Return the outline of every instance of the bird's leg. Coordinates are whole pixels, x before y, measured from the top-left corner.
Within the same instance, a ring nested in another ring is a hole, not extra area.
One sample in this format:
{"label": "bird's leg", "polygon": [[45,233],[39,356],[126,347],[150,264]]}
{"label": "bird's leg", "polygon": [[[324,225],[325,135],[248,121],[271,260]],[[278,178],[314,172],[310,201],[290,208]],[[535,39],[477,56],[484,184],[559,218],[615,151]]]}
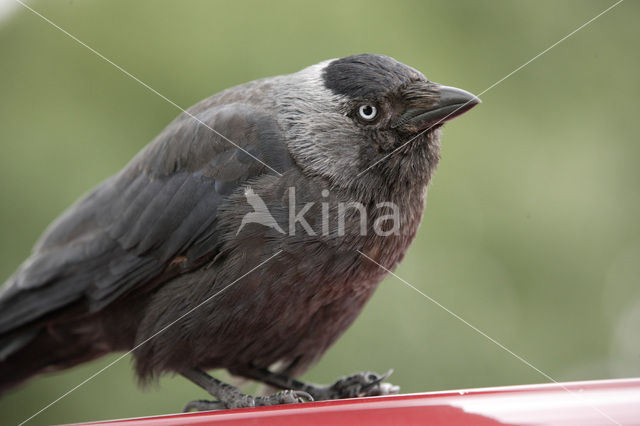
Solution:
{"label": "bird's leg", "polygon": [[231,371],[232,373],[261,382],[273,387],[281,389],[291,389],[308,393],[312,396],[314,400],[326,400],[370,396],[386,395],[398,393],[399,387],[382,381],[392,374],[393,369],[382,375],[369,372],[364,372],[341,378],[331,385],[324,385],[308,384],[280,373],[275,373],[267,369],[252,367],[244,369]]}
{"label": "bird's leg", "polygon": [[215,410],[229,408],[241,408],[296,403],[308,401],[312,401],[313,397],[309,394],[303,391],[295,390],[285,390],[272,395],[266,396],[255,397],[243,393],[238,389],[211,376],[202,370],[194,368],[182,372],[182,375],[211,394],[214,397],[219,401],[198,400],[189,402],[183,411],[198,410],[196,411]]}

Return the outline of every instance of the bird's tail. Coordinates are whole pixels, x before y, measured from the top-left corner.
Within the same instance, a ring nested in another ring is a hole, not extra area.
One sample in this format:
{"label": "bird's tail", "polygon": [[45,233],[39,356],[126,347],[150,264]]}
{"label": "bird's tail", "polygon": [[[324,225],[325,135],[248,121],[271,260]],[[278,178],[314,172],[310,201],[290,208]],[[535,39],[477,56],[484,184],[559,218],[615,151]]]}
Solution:
{"label": "bird's tail", "polygon": [[39,372],[46,366],[46,357],[38,357],[36,352],[28,351],[40,330],[35,329],[30,329],[0,337],[0,395],[23,382]]}
{"label": "bird's tail", "polygon": [[8,334],[0,335],[0,395],[40,373],[60,371],[99,357],[108,352],[104,347],[95,345],[91,335],[80,336],[73,334],[72,329],[59,328],[61,335],[49,332],[46,327],[31,328],[18,330]]}
{"label": "bird's tail", "polygon": [[8,391],[22,383],[28,379],[33,375],[30,371],[24,368],[17,368],[9,362],[4,361],[0,361],[0,397]]}

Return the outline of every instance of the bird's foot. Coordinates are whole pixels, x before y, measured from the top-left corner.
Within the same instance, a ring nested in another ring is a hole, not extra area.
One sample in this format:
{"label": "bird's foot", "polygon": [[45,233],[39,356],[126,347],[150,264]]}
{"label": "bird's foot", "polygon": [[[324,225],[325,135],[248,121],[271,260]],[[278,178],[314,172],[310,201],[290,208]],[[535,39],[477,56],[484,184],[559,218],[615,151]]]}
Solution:
{"label": "bird's foot", "polygon": [[311,385],[306,390],[317,400],[323,400],[385,395],[398,394],[400,387],[383,381],[392,374],[393,370],[389,370],[386,374],[380,375],[370,372],[364,372],[341,378],[331,385],[323,386]]}
{"label": "bird's foot", "polygon": [[185,412],[195,410],[200,411],[239,408],[244,408],[306,402],[315,400],[308,392],[297,390],[284,390],[271,395],[255,397],[242,392],[237,388],[212,377],[200,370],[194,369],[183,372],[183,375],[206,390],[213,396],[218,399],[217,401],[199,400],[192,401],[187,404],[184,410]]}
{"label": "bird's foot", "polygon": [[382,376],[375,373],[367,372],[360,373],[345,377],[338,380],[332,385],[319,385],[307,383],[298,380],[281,373],[274,373],[267,369],[253,367],[240,370],[233,370],[232,373],[241,376],[255,380],[276,388],[303,391],[311,395],[315,401],[370,396],[397,394],[400,388],[390,383],[384,382],[394,371],[390,370]]}
{"label": "bird's foot", "polygon": [[309,402],[314,400],[312,396],[306,392],[289,390],[281,391],[268,396],[260,396],[256,397],[242,393],[238,390],[235,394],[230,393],[225,396],[224,401],[195,400],[188,403],[184,408],[184,412],[195,411],[205,411],[226,409],[239,408],[249,408],[254,407]]}

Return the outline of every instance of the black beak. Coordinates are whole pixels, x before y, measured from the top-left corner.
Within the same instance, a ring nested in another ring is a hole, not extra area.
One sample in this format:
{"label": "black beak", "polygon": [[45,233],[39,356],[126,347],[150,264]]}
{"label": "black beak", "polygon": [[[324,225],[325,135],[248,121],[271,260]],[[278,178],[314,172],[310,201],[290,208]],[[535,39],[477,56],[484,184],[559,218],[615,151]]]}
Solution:
{"label": "black beak", "polygon": [[479,98],[472,94],[464,90],[452,87],[437,85],[435,91],[439,96],[434,104],[433,100],[422,107],[415,105],[400,116],[398,127],[409,133],[415,133],[420,131],[438,126],[466,112],[482,101]]}

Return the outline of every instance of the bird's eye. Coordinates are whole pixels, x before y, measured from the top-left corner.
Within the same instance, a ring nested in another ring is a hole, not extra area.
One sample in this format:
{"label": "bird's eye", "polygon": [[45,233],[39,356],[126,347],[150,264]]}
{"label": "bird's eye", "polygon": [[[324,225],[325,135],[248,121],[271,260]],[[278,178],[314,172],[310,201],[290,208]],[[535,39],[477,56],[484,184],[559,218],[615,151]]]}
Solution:
{"label": "bird's eye", "polygon": [[364,120],[366,121],[370,121],[374,120],[377,116],[378,112],[377,107],[371,104],[364,104],[359,107],[358,112],[359,116]]}

